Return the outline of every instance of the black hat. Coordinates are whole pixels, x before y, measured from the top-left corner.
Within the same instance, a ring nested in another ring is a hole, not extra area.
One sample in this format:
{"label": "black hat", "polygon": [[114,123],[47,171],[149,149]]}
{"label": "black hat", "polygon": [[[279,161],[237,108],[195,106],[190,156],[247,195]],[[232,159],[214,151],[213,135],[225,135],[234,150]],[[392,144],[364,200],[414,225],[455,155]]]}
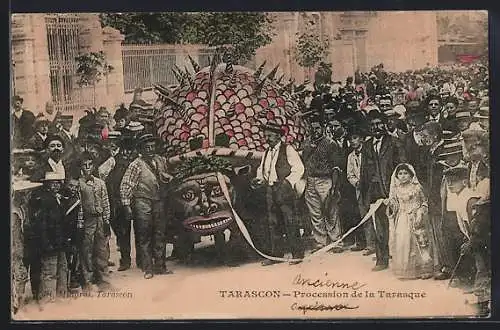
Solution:
{"label": "black hat", "polygon": [[151,134],[149,133],[145,133],[143,134],[142,134],[138,137],[137,144],[138,145],[140,146],[146,144],[144,143],[152,142],[156,142],[156,138]]}
{"label": "black hat", "polygon": [[113,117],[114,120],[117,121],[121,119],[128,119],[126,118],[130,115],[129,114],[128,110],[124,107],[123,106],[119,108],[115,111],[115,113]]}
{"label": "black hat", "polygon": [[281,127],[281,126],[275,123],[269,122],[266,124],[261,125],[261,129],[271,131],[277,133],[281,135],[284,135],[284,131]]}
{"label": "black hat", "polygon": [[427,117],[425,113],[421,111],[411,111],[406,114],[406,121],[414,121],[418,127],[419,126],[425,124],[427,121]]}
{"label": "black hat", "polygon": [[20,101],[22,104],[24,101],[24,100],[21,96],[17,95],[14,95],[13,98],[13,102]]}
{"label": "black hat", "polygon": [[445,170],[444,173],[446,179],[452,182],[456,181],[465,180],[468,178],[468,172],[469,170],[467,166],[463,164],[460,164],[456,166]]}
{"label": "black hat", "polygon": [[54,134],[49,134],[45,140],[44,143],[44,148],[47,149],[50,142],[55,141],[60,141],[62,144],[63,148],[65,147],[65,143],[63,138],[61,136]]}

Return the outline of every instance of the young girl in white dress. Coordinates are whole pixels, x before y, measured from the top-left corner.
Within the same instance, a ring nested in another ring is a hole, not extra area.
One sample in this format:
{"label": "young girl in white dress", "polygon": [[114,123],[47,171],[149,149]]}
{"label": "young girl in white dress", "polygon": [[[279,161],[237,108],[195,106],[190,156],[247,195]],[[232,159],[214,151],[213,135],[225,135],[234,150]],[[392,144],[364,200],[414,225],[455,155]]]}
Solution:
{"label": "young girl in white dress", "polygon": [[402,163],[397,166],[392,175],[387,209],[389,220],[389,227],[390,235],[389,242],[390,254],[392,257],[391,269],[396,276],[401,279],[427,279],[432,277],[433,268],[432,251],[430,236],[430,225],[428,215],[428,209],[427,200],[424,195],[422,187],[418,180],[414,169],[410,164]]}

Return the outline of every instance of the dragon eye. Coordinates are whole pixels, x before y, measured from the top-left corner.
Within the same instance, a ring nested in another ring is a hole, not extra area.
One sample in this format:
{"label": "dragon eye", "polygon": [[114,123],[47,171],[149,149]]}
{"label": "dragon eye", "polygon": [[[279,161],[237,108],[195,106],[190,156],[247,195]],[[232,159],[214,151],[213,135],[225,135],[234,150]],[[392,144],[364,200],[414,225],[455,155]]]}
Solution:
{"label": "dragon eye", "polygon": [[187,201],[191,201],[195,199],[195,195],[193,191],[191,190],[187,190],[189,191],[185,191],[182,195],[182,198]]}
{"label": "dragon eye", "polygon": [[223,194],[220,186],[214,186],[211,191],[211,196],[214,197],[218,197],[223,195],[221,194]]}

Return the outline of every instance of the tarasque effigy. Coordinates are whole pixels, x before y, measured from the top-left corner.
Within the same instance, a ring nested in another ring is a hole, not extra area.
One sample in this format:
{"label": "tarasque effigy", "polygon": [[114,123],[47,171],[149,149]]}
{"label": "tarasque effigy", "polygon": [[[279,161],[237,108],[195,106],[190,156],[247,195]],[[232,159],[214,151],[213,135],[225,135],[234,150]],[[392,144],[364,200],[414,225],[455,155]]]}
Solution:
{"label": "tarasque effigy", "polygon": [[[156,84],[156,91],[159,97],[155,107],[155,133],[166,144],[166,154],[175,179],[168,185],[166,194],[173,224],[175,253],[179,256],[188,257],[200,236],[214,235],[216,244],[222,247],[224,256],[230,251],[232,255],[242,243],[241,233],[235,222],[235,212],[243,219],[256,244],[263,239],[260,220],[265,216],[262,196],[250,188],[250,180],[259,164],[264,151],[268,146],[260,126],[271,122],[281,126],[286,142],[297,146],[303,141],[305,131],[293,93],[293,82],[282,84],[281,79],[275,79],[278,66],[266,75],[262,74],[264,63],[255,71],[239,65],[233,65],[227,58],[223,61],[214,56],[209,67],[201,69],[190,57],[195,73],[190,75],[187,70],[174,70],[180,83],[174,90]],[[230,239],[226,244],[223,232],[230,229]]]}

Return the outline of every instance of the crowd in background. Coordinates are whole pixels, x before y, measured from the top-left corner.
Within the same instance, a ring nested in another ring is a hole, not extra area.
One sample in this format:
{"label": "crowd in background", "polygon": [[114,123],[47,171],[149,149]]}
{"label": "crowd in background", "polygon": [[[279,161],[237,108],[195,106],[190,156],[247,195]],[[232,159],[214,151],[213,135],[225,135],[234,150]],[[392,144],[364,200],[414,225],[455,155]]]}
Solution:
{"label": "crowd in background", "polygon": [[[278,207],[269,210],[269,254],[279,257],[290,251],[296,264],[304,257],[306,248],[316,251],[337,240],[360,221],[374,203],[382,201],[373,218],[331,249],[332,254],[356,251],[375,260],[374,272],[389,269],[400,279],[451,280],[451,284],[477,296],[483,305],[490,300],[489,131],[488,71],[484,64],[472,64],[398,73],[388,72],[380,65],[365,73],[357,73],[345,81],[297,88],[295,93],[307,130],[307,138],[298,151],[283,142],[281,127],[269,123],[262,130],[269,144],[253,182],[253,187],[266,187],[267,202]],[[12,100],[13,158],[14,193],[12,213],[13,249],[12,253],[13,305],[16,310],[24,303],[26,282],[30,281],[33,298],[41,304],[67,295],[71,289],[110,290],[109,267],[114,266],[110,259],[109,242],[112,230],[116,237],[120,255],[118,271],[131,269],[131,229],[135,232],[136,264],[147,280],[155,275],[172,273],[166,266],[166,230],[168,221],[162,212],[164,208],[161,187],[171,179],[162,146],[155,139],[152,122],[153,105],[141,99],[141,90],[136,90],[134,100],[128,107],[122,106],[112,114],[104,108],[92,110],[75,125],[73,117],[56,111],[50,102],[38,117],[23,107],[23,99],[17,95]],[[300,178],[305,178],[305,192],[297,197],[294,191]],[[278,261],[266,259],[263,266],[272,265]]]}

